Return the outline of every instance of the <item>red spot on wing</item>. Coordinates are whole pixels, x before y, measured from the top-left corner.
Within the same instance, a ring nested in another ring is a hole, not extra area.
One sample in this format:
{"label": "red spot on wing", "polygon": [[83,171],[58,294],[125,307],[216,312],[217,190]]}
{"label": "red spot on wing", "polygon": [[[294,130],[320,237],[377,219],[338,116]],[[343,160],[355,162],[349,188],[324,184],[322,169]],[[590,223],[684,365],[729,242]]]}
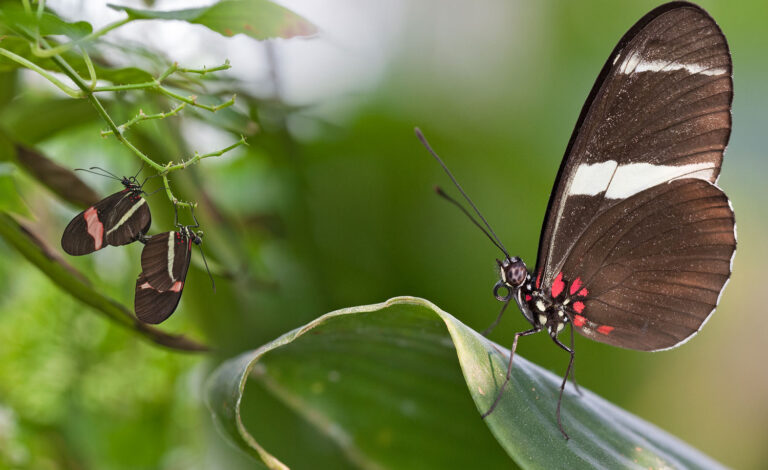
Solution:
{"label": "red spot on wing", "polygon": [[142,289],[153,289],[153,288],[147,281],[139,286]]}
{"label": "red spot on wing", "polygon": [[535,285],[536,289],[540,289],[541,281],[541,277],[542,273],[540,270],[537,275],[536,281]]}
{"label": "red spot on wing", "polygon": [[551,294],[553,298],[558,297],[563,291],[565,287],[565,284],[562,279],[562,271],[556,277],[553,282],[551,289]]}
{"label": "red spot on wing", "polygon": [[532,296],[530,294],[526,294],[525,296],[525,300],[528,301],[532,300]]}
{"label": "red spot on wing", "polygon": [[608,335],[613,329],[614,331],[614,327],[605,325],[602,325],[597,328],[597,332],[602,333],[600,334]]}
{"label": "red spot on wing", "polygon": [[570,287],[570,295],[573,295],[581,288],[582,284],[580,277],[577,277],[573,282]]}
{"label": "red spot on wing", "polygon": [[574,301],[573,308],[577,313],[582,313],[585,307],[585,305],[583,302],[579,301],[575,302]]}
{"label": "red spot on wing", "polygon": [[104,230],[102,222],[98,219],[98,212],[95,207],[91,207],[83,213],[87,226],[87,231],[94,240],[94,250],[98,250],[102,248],[103,242],[103,234]]}
{"label": "red spot on wing", "polygon": [[170,291],[175,292],[179,292],[182,290],[184,283],[181,281],[176,281],[172,286],[170,289]]}
{"label": "red spot on wing", "polygon": [[580,315],[574,315],[573,324],[577,327],[582,327],[586,322],[586,318]]}
{"label": "red spot on wing", "polygon": [[584,297],[586,297],[588,294],[588,290],[586,288],[582,288],[581,291],[579,291],[578,295]]}

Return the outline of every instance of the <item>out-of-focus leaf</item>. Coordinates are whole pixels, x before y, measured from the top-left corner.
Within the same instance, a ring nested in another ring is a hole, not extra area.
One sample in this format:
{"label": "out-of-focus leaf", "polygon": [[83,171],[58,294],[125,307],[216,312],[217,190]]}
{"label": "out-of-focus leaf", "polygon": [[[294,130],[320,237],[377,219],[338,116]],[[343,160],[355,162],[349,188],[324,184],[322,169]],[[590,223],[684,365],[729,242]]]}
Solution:
{"label": "out-of-focus leaf", "polygon": [[23,146],[16,146],[18,164],[62,199],[67,201],[78,207],[87,207],[97,202],[100,198],[98,194],[86,184],[71,170],[58,164],[36,150]]}
{"label": "out-of-focus leaf", "polygon": [[279,5],[267,0],[223,0],[208,7],[169,11],[157,11],[138,9],[115,5],[108,5],[117,10],[125,11],[132,18],[139,20],[153,19],[174,20],[179,20],[202,25],[222,35],[231,36],[238,34],[244,34],[259,40],[274,38],[288,38],[313,35],[317,32],[317,28],[310,22],[299,15]]}
{"label": "out-of-focus leaf", "polygon": [[85,304],[122,326],[134,330],[144,338],[164,347],[184,351],[205,351],[208,347],[182,335],[172,335],[137,320],[127,308],[114,300],[103,295],[88,282],[84,276],[62,260],[59,256],[51,254],[55,251],[43,243],[41,239],[7,213],[0,211],[0,234],[5,241],[36,266],[60,288]]}
{"label": "out-of-focus leaf", "polygon": [[49,11],[44,12],[39,19],[35,13],[27,13],[19,2],[14,4],[4,4],[2,9],[0,9],[0,30],[7,32],[13,31],[19,27],[23,27],[29,30],[38,31],[42,36],[55,35],[65,35],[72,39],[79,39],[93,32],[92,26],[88,23],[84,21],[80,21],[71,23],[63,20],[53,13]]}
{"label": "out-of-focus leaf", "polygon": [[34,144],[51,137],[60,131],[98,119],[98,117],[89,101],[63,98],[41,100],[21,100],[13,102],[0,111],[0,125],[14,141],[30,145]]}
{"label": "out-of-focus leaf", "polygon": [[9,71],[7,72],[0,72],[0,109],[3,109],[15,96],[17,92],[18,78],[18,74],[14,71]]}
{"label": "out-of-focus leaf", "polygon": [[[96,73],[99,79],[109,81],[116,84],[132,84],[149,82],[154,79],[153,75],[147,71],[134,67],[116,68],[106,67],[96,64],[95,67]],[[82,76],[86,76],[87,70],[82,68],[85,64],[76,64],[75,69]]]}
{"label": "out-of-focus leaf", "polygon": [[283,468],[283,464],[257,443],[240,420],[241,397],[248,377],[252,377],[347,448],[348,453],[373,467],[398,468],[471,468],[477,452],[483,451],[483,463],[490,468],[509,468],[512,462],[487,463],[497,449],[482,444],[492,439],[481,422],[486,424],[513,462],[526,469],[576,468],[722,468],[718,463],[675,438],[588,391],[579,397],[569,389],[564,400],[563,422],[572,439],[565,441],[557,426],[555,411],[561,378],[517,356],[512,380],[497,408],[484,422],[478,415],[489,408],[506,373],[508,352],[422,298],[400,297],[381,304],[344,309],[326,315],[259,348],[223,363],[208,380],[207,402],[224,432],[269,468]]}
{"label": "out-of-focus leaf", "polygon": [[15,145],[11,139],[5,133],[0,130],[0,161],[5,162],[16,162],[16,150]]}
{"label": "out-of-focus leaf", "polygon": [[[98,78],[107,81],[117,84],[131,84],[148,82],[153,80],[153,75],[149,72],[135,67],[115,68],[98,60],[94,60],[94,67]],[[31,53],[28,41],[20,37],[6,37],[0,40],[0,46],[32,62],[46,70],[57,72],[61,72],[61,70],[52,59],[46,59],[38,57]],[[87,67],[81,55],[68,50],[62,56],[80,76],[86,79],[89,75]],[[19,64],[3,56],[0,56],[0,72],[13,70],[23,67]]]}
{"label": "out-of-focus leaf", "polygon": [[0,211],[9,212],[26,217],[30,215],[29,209],[20,196],[13,177],[14,166],[9,163],[0,163]]}

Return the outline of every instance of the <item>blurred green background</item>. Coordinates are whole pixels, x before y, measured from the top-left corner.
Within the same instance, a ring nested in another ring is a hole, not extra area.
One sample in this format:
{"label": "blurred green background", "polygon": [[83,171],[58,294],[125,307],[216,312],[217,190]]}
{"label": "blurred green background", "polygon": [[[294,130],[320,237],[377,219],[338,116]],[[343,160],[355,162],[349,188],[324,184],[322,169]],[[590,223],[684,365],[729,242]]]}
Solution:
{"label": "blurred green background", "polygon": [[[556,171],[581,106],[603,62],[623,33],[658,2],[591,0],[580,1],[362,2],[335,0],[324,7],[305,0],[282,2],[318,25],[321,32],[315,38],[261,43],[245,38],[213,38],[204,28],[170,29],[174,23],[150,22],[112,40],[125,46],[148,36],[153,49],[170,40],[163,54],[188,66],[219,64],[228,56],[234,68],[213,88],[239,92],[238,113],[254,122],[229,125],[226,112],[209,117],[188,113],[179,118],[143,124],[131,137],[157,161],[220,148],[234,138],[221,128],[249,133],[250,147],[173,175],[172,183],[178,196],[199,201],[207,256],[232,276],[217,278],[217,293],[212,293],[206,273],[193,265],[179,310],[162,328],[204,340],[217,350],[209,355],[175,353],[161,349],[114,325],[59,289],[0,239],[0,465],[22,469],[250,469],[251,461],[217,434],[202,401],[202,383],[218,361],[260,345],[331,310],[410,294],[428,299],[479,331],[494,319],[499,307],[490,292],[496,280],[495,249],[461,214],[433,194],[432,186],[449,182],[412,134],[414,125],[422,129],[512,252],[534,266],[541,224]],[[735,92],[733,131],[719,183],[733,201],[740,239],[732,277],[716,314],[696,338],[681,348],[656,354],[623,350],[577,338],[579,383],[684,440],[731,467],[759,468],[768,460],[768,378],[762,281],[767,261],[764,139],[768,94],[765,90],[768,2],[701,1],[724,30],[733,53]],[[294,468],[350,468],[333,443],[254,384],[246,390],[246,424],[264,445]],[[98,136],[104,126],[86,102],[69,107],[54,129],[31,142],[47,156],[67,167],[100,165],[118,174],[135,174],[139,162],[111,139]],[[47,83],[30,73],[4,72],[0,124],[6,133],[49,126],[51,100],[61,99]],[[101,291],[130,307],[141,246],[131,246],[67,260],[85,272]],[[56,249],[63,229],[78,209],[62,202],[23,172],[17,172],[17,190],[30,209],[29,224]],[[543,334],[520,340],[518,353],[560,374],[568,357]],[[124,94],[110,98],[110,112],[126,121],[138,111],[169,109],[158,97]],[[61,1],[48,4],[65,17],[104,24],[110,11],[98,2]],[[162,192],[149,198],[153,213],[153,233],[172,227],[172,210]],[[504,345],[527,324],[513,308],[491,338]],[[115,182],[89,175],[80,176],[104,195],[116,190]],[[179,2],[156,2],[157,9],[179,8]],[[181,40],[192,43],[186,50],[173,49]]]}

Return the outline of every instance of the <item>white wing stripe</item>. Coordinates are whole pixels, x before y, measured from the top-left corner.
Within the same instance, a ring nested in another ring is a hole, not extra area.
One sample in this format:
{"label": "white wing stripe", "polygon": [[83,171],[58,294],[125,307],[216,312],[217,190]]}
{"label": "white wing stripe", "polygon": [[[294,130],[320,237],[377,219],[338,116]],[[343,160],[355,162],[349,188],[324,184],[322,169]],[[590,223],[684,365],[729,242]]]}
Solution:
{"label": "white wing stripe", "polygon": [[711,67],[693,63],[670,62],[658,60],[648,61],[640,59],[637,54],[633,54],[632,56],[628,57],[619,69],[620,73],[627,75],[644,72],[669,72],[681,70],[685,70],[691,74],[699,74],[711,76],[723,75],[728,73],[728,69],[721,67]]}
{"label": "white wing stripe", "polygon": [[122,226],[126,222],[130,219],[130,218],[142,205],[146,203],[146,201],[144,198],[140,198],[138,202],[132,206],[116,224],[112,228],[108,230],[107,235],[111,234],[113,232]]}
{"label": "white wing stripe", "polygon": [[170,231],[168,238],[168,272],[172,282],[175,282],[176,280],[173,274],[174,255],[175,237],[175,231]]}
{"label": "white wing stripe", "polygon": [[716,170],[711,162],[694,163],[686,165],[655,165],[647,163],[634,163],[619,165],[613,159],[600,163],[579,165],[568,188],[568,195],[580,195],[595,196],[607,190],[605,199],[624,199],[657,185],[683,177],[700,179],[712,182]]}

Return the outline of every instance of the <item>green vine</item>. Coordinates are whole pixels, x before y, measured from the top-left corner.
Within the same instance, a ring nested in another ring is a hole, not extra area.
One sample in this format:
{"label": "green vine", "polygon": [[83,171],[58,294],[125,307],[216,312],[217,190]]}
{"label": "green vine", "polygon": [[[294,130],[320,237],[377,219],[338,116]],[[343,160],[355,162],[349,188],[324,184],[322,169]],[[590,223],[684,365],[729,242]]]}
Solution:
{"label": "green vine", "polygon": [[[96,70],[85,46],[107,33],[133,21],[130,17],[110,24],[81,38],[53,46],[37,30],[17,25],[10,25],[17,34],[29,42],[31,52],[35,57],[52,60],[60,70],[64,74],[73,82],[76,88],[71,87],[60,80],[53,74],[31,61],[7,49],[0,47],[0,55],[15,62],[20,65],[37,73],[70,97],[77,99],[87,99],[109,128],[101,133],[104,137],[113,136],[160,176],[168,199],[178,207],[196,208],[196,203],[178,200],[174,195],[171,189],[168,177],[169,173],[187,168],[205,158],[221,156],[227,152],[247,143],[243,136],[236,142],[220,150],[204,154],[195,153],[189,159],[159,164],[143,152],[127,139],[124,133],[128,128],[143,121],[163,119],[179,114],[186,106],[193,106],[210,112],[214,112],[233,105],[235,101],[234,95],[228,100],[215,105],[199,103],[196,95],[186,96],[175,92],[164,85],[165,80],[176,73],[195,74],[200,76],[230,69],[229,61],[216,67],[197,69],[180,67],[175,62],[155,79],[141,83],[98,86],[99,80]],[[147,115],[140,111],[137,116],[118,126],[107,112],[96,94],[104,92],[129,91],[132,90],[154,91],[180,103],[169,112]],[[62,55],[74,49],[79,50],[88,71],[88,79],[82,78]],[[39,22],[45,8],[45,0],[38,1],[35,14],[28,0],[23,0],[24,9],[29,16],[34,14]]]}

